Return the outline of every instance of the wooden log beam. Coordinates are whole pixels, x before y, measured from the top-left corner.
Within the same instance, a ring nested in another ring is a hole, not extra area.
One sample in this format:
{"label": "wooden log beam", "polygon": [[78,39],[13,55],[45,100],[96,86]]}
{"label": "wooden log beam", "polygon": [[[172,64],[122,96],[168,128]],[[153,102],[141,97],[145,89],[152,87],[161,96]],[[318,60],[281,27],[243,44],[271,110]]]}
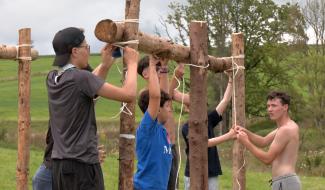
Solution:
{"label": "wooden log beam", "polygon": [[[190,108],[189,131],[189,151],[190,171],[190,190],[208,190],[208,166],[207,147],[208,138],[207,123],[208,125],[207,116],[207,70],[204,68],[190,67],[190,97],[191,101]],[[190,24],[191,64],[205,67],[208,63],[208,47],[207,22],[193,21]]]}
{"label": "wooden log beam", "polygon": [[[243,67],[244,65],[244,59],[234,57],[241,57],[244,53],[244,38],[242,33],[233,33],[232,36],[232,55],[234,58],[234,62],[239,66],[238,71],[233,81],[235,95],[233,95],[232,104],[233,107],[232,112],[232,125],[239,125],[245,127],[245,76]],[[244,150],[243,146],[236,140],[233,146],[233,190],[246,190],[246,185],[244,159]]]}
{"label": "wooden log beam", "polygon": [[[17,48],[16,46],[2,45],[0,43],[0,59],[6,59],[13,60],[17,59]],[[37,51],[35,49],[31,49],[31,54],[32,60],[33,60],[37,59],[39,55]]]}
{"label": "wooden log beam", "polygon": [[[122,112],[120,116],[120,127],[119,150],[119,158],[120,156],[119,163],[119,190],[128,190],[133,189],[133,181],[134,165],[135,149],[134,151],[135,145],[135,140],[134,136],[135,132],[135,106],[136,98],[132,102],[127,104],[127,108],[132,112],[132,115],[129,115]],[[140,7],[140,0],[126,0],[125,19],[139,19]],[[138,34],[138,23],[134,22],[129,22],[125,24],[125,29],[123,29],[123,36],[122,36],[124,41],[137,40]],[[125,60],[123,60],[123,67],[125,68],[123,74],[123,80],[125,80],[126,70],[127,66]],[[133,44],[129,46],[133,48],[133,49],[138,50],[138,44]]]}
{"label": "wooden log beam", "polygon": [[[31,60],[25,59],[19,59],[18,74],[18,155],[16,173],[16,180],[17,184],[16,189],[19,190],[28,190],[29,161],[29,150],[30,124],[30,78],[31,64]],[[31,28],[25,28],[20,30],[19,31],[19,44],[31,44]],[[31,46],[23,46],[19,48],[19,52],[18,56],[26,58],[31,56]]]}
{"label": "wooden log beam", "polygon": [[[139,31],[138,33],[139,47],[138,45],[139,50],[145,53],[152,54],[160,54],[160,56],[170,58],[168,59],[174,60],[178,62],[190,62],[190,48],[182,45],[176,44],[171,41],[157,36],[149,35]],[[116,23],[109,19],[105,19],[100,21],[96,26],[95,31],[95,36],[101,41],[109,43],[114,43],[124,41],[123,36],[125,28],[125,23]],[[209,66],[209,70],[216,72],[222,72],[230,68],[231,68],[231,61],[232,61],[230,57],[221,58],[217,58],[213,56],[208,56]]]}

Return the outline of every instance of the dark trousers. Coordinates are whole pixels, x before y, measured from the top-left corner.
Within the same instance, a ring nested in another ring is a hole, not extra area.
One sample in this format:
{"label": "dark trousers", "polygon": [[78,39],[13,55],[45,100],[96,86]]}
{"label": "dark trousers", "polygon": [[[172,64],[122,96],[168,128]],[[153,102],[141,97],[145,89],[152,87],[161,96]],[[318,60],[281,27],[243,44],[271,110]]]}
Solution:
{"label": "dark trousers", "polygon": [[104,183],[103,176],[100,164],[88,164],[79,162],[75,160],[63,160],[53,159],[52,166],[52,186],[53,190],[104,190]]}
{"label": "dark trousers", "polygon": [[167,190],[173,190],[178,189],[178,185],[177,172],[179,163],[178,162],[179,156],[178,158],[178,153],[176,149],[176,145],[174,144],[172,144],[172,156],[173,156],[171,169],[169,177],[168,185]]}

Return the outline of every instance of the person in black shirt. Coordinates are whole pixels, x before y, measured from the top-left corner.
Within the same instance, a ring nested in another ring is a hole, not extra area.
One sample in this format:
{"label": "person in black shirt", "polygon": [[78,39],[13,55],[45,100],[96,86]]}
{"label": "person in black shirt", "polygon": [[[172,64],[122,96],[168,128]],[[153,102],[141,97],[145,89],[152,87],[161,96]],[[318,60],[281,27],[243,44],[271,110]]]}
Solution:
{"label": "person in black shirt", "polygon": [[[227,73],[228,77],[228,84],[223,98],[216,108],[212,111],[208,113],[208,139],[209,137],[208,146],[209,146],[208,151],[208,178],[209,190],[214,190],[218,189],[218,176],[222,174],[221,166],[220,164],[219,157],[216,145],[229,140],[236,138],[236,132],[232,129],[227,133],[221,136],[215,137],[214,129],[222,119],[222,115],[226,109],[227,106],[231,99],[232,89],[232,78],[229,73]],[[182,135],[185,141],[186,145],[185,154],[186,152],[186,160],[185,175],[184,182],[185,190],[189,190],[190,188],[189,151],[189,142],[188,140],[189,126],[187,121],[182,127]],[[183,99],[184,105],[188,107],[190,103],[190,99],[188,94],[183,94],[177,90],[173,90],[173,98],[179,100],[183,95],[184,101]],[[178,65],[175,71],[175,77],[180,80],[183,76],[184,72],[182,65]],[[175,88],[175,82],[171,82],[171,88]]]}

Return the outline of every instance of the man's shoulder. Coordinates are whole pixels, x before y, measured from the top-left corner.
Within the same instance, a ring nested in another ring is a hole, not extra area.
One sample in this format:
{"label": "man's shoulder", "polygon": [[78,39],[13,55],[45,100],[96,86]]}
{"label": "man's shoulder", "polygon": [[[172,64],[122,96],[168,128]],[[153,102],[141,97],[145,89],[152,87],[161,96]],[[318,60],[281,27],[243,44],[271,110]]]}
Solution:
{"label": "man's shoulder", "polygon": [[292,119],[291,121],[284,125],[278,128],[277,134],[278,133],[282,133],[280,134],[286,135],[288,136],[293,135],[299,132],[299,127]]}

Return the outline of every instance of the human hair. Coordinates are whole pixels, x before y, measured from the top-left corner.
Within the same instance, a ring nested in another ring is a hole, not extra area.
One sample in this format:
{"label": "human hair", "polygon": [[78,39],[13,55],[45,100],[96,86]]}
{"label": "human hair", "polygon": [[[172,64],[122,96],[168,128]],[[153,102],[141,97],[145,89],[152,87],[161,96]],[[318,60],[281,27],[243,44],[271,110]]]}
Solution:
{"label": "human hair", "polygon": [[149,65],[149,56],[144,56],[143,58],[139,60],[137,69],[137,73],[143,77],[143,73],[142,75],[143,70],[147,68]]}
{"label": "human hair", "polygon": [[278,91],[273,91],[269,93],[267,97],[267,100],[272,100],[277,98],[281,101],[282,105],[288,104],[286,105],[290,106],[290,100],[291,98],[287,93]]}
{"label": "human hair", "polygon": [[[138,105],[143,113],[145,113],[148,108],[149,102],[149,90],[147,89],[143,91],[142,91],[140,95],[139,96],[138,101]],[[160,107],[163,107],[166,102],[171,100],[170,96],[165,92],[161,90],[160,105]]]}

